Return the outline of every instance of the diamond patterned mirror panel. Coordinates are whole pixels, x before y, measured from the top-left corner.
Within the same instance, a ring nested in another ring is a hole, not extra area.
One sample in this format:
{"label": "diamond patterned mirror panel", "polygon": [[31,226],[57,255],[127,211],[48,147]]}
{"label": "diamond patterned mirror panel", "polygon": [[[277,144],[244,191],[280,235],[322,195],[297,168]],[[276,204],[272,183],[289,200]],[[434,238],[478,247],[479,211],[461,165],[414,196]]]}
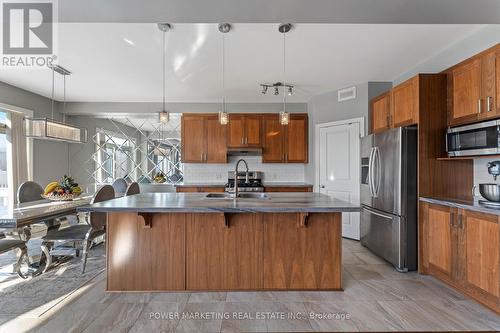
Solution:
{"label": "diamond patterned mirror panel", "polygon": [[89,140],[86,144],[70,145],[70,174],[79,182],[87,186],[98,184],[112,183],[114,179],[123,178],[130,182],[136,181],[143,184],[154,183],[176,184],[183,181],[183,166],[181,162],[181,114],[171,114],[169,123],[160,124],[157,114],[143,116],[117,116],[106,118],[83,116],[71,116],[71,122],[88,129]]}

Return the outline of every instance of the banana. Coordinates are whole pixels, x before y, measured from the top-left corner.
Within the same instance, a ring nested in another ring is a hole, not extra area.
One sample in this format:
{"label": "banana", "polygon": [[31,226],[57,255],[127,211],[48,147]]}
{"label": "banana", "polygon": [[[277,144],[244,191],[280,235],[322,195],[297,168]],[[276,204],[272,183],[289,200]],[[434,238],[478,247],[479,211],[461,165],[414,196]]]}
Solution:
{"label": "banana", "polygon": [[45,187],[44,192],[45,196],[46,195],[52,192],[57,188],[58,184],[58,183],[59,182],[55,181],[50,183]]}
{"label": "banana", "polygon": [[82,193],[82,189],[78,186],[76,186],[72,188],[72,190],[73,194],[78,195]]}

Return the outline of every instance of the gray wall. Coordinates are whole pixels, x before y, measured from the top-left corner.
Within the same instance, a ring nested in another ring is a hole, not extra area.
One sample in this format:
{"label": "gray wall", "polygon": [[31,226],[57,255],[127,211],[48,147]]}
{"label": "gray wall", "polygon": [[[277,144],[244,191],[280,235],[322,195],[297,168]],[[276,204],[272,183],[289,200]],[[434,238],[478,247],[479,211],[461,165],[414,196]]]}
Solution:
{"label": "gray wall", "polygon": [[395,85],[413,76],[418,73],[435,73],[440,72],[496,44],[500,42],[500,25],[489,25],[487,26],[482,26],[477,30],[458,42],[445,49],[438,50],[435,55],[423,61],[415,67],[395,78],[393,81]]}
{"label": "gray wall", "polygon": [[[64,175],[68,173],[68,143],[39,140],[33,140],[33,180],[37,182],[43,186],[53,180],[57,180]],[[28,109],[33,111],[35,117],[51,117],[51,100],[44,97],[2,82],[0,82],[0,102],[11,105]],[[54,118],[61,119],[61,117],[57,110],[58,104],[56,103]]]}
{"label": "gray wall", "polygon": [[392,88],[392,82],[368,82],[356,85],[356,99],[340,102],[337,101],[337,90],[325,93],[312,97],[308,103],[308,111],[310,119],[309,144],[309,163],[305,169],[305,180],[314,184],[315,178],[315,132],[316,124],[320,124],[325,123],[361,117],[365,118],[365,134],[369,126],[368,119],[369,100],[374,97]]}

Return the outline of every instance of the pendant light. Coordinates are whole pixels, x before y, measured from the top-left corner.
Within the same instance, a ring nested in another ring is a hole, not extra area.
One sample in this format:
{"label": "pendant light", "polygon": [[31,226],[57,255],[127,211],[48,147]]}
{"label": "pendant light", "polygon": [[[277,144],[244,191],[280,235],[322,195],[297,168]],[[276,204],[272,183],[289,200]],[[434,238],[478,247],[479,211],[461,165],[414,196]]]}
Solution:
{"label": "pendant light", "polygon": [[52,65],[48,67],[52,70],[52,82],[51,105],[51,118],[25,118],[25,136],[29,138],[76,143],[87,143],[87,131],[85,128],[81,128],[65,123],[64,114],[63,115],[63,122],[54,120],[55,88],[55,73],[62,75],[64,79],[64,109],[66,104],[66,76],[71,75],[70,71],[58,65]]}
{"label": "pendant light", "polygon": [[[286,33],[287,33],[291,30],[292,26],[289,22],[285,24],[280,24],[278,28],[279,32],[283,34],[283,81],[282,85],[286,87]],[[280,125],[289,125],[290,115],[286,110],[286,98],[287,94],[283,92],[283,109],[279,114]]]}
{"label": "pendant light", "polygon": [[163,32],[162,41],[162,111],[159,112],[159,121],[162,125],[169,121],[169,113],[166,109],[166,32],[172,28],[169,23],[158,23],[158,29]]}
{"label": "pendant light", "polygon": [[231,30],[231,25],[228,23],[222,23],[218,25],[218,29],[222,34],[222,102],[221,109],[218,114],[219,123],[222,125],[227,125],[229,121],[229,116],[226,110],[225,91],[225,34]]}

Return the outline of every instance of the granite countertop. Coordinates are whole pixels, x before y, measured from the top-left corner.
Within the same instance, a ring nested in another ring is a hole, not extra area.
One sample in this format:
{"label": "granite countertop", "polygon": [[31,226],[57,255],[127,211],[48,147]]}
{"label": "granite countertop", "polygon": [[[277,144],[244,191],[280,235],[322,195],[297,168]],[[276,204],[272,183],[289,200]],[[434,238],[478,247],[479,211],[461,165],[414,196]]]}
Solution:
{"label": "granite countertop", "polygon": [[[312,187],[313,185],[308,183],[302,182],[268,182],[264,181],[263,183],[264,187]],[[183,183],[181,184],[177,184],[173,186],[177,187],[225,187],[226,183]]]}
{"label": "granite countertop", "polygon": [[80,207],[77,211],[90,212],[106,212],[119,211],[142,212],[158,213],[181,212],[188,213],[192,212],[209,213],[221,212],[236,213],[243,213],[248,212],[252,213],[295,212],[359,212],[361,207],[323,194],[308,192],[300,193],[268,193],[269,199],[262,200],[256,199],[231,199],[207,198],[205,193],[144,193]]}
{"label": "granite countertop", "polygon": [[500,207],[498,208],[483,205],[478,202],[478,199],[471,200],[462,200],[442,198],[428,197],[420,197],[420,201],[427,202],[432,204],[436,204],[443,205],[456,208],[460,208],[484,213],[496,215],[500,216]]}

